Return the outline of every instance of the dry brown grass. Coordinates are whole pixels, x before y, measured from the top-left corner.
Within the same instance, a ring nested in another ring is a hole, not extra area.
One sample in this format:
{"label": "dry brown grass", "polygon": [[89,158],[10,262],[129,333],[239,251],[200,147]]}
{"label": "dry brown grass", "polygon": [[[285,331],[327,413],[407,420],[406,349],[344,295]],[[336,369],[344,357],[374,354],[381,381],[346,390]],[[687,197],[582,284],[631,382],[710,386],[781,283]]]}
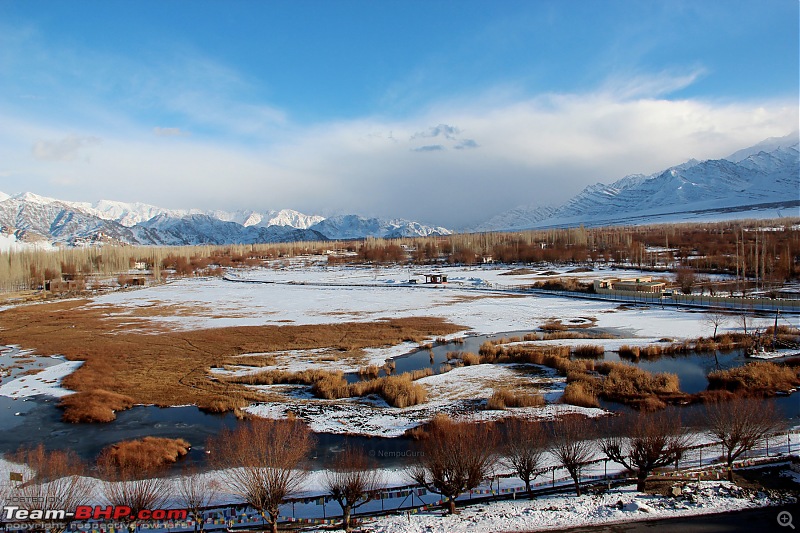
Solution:
{"label": "dry brown grass", "polygon": [[183,439],[175,439],[152,437],[144,437],[143,439],[124,441],[117,443],[105,448],[101,453],[115,463],[119,465],[136,465],[145,470],[157,469],[176,462],[181,457],[188,453],[190,446],[189,442]]}
{"label": "dry brown grass", "polygon": [[459,354],[459,358],[465,366],[477,365],[481,363],[481,358],[476,354],[469,352]]}
{"label": "dry brown grass", "polygon": [[592,358],[596,358],[603,357],[605,352],[605,348],[601,345],[579,345],[572,348],[572,354],[577,357]]}
{"label": "dry brown grass", "polygon": [[[135,330],[130,327],[131,317],[108,315],[110,309],[86,306],[86,300],[69,300],[44,304],[19,306],[0,311],[3,328],[0,332],[0,344],[16,344],[43,354],[63,354],[67,359],[86,361],[83,365],[63,380],[64,387],[80,392],[100,390],[114,391],[139,403],[165,406],[192,403],[209,410],[229,407],[231,396],[241,395],[233,404],[259,400],[262,395],[239,384],[217,379],[209,374],[210,368],[233,362],[231,357],[251,353],[271,353],[292,350],[317,350],[334,347],[358,350],[399,344],[410,337],[427,338],[455,333],[464,329],[439,318],[422,317],[380,320],[363,323],[346,323],[305,326],[245,326],[183,331],[173,331],[145,320],[136,323]],[[107,407],[91,419],[109,419],[109,412],[114,410],[110,397],[97,395],[92,405]]]}
{"label": "dry brown grass", "polygon": [[755,362],[743,366],[727,370],[714,371],[708,375],[709,389],[721,389],[744,394],[773,394],[777,391],[785,391],[800,386],[800,375],[796,369],[769,362]]}
{"label": "dry brown grass", "polygon": [[597,396],[591,389],[590,385],[583,381],[574,381],[567,384],[561,399],[562,403],[585,407],[599,407],[599,401]]}
{"label": "dry brown grass", "polygon": [[556,331],[564,331],[568,329],[568,327],[562,323],[560,319],[551,319],[541,326],[540,327],[541,330],[549,332]]}
{"label": "dry brown grass", "polygon": [[538,393],[519,393],[507,388],[500,388],[495,390],[487,402],[487,408],[493,410],[501,410],[506,408],[527,407],[539,407],[545,405],[544,398]]}
{"label": "dry brown grass", "polygon": [[669,373],[662,373],[654,374],[627,364],[609,362],[598,365],[598,371],[605,376],[602,386],[602,395],[611,400],[619,398],[652,394],[669,394],[680,393],[679,381],[677,375]]}
{"label": "dry brown grass", "polygon": [[133,406],[134,400],[129,396],[98,389],[89,391],[85,391],[69,395],[62,398],[58,406],[64,409],[62,420],[69,423],[108,422],[116,419],[115,411],[125,410]]}
{"label": "dry brown grass", "polygon": [[292,384],[310,385],[312,394],[318,398],[333,400],[352,397],[359,397],[374,394],[381,396],[387,403],[395,407],[405,407],[426,401],[427,394],[425,388],[412,381],[434,374],[430,367],[409,373],[370,379],[365,381],[348,384],[341,371],[329,371],[313,369],[296,372],[273,370],[242,376],[232,376],[225,378],[226,382],[253,385]]}
{"label": "dry brown grass", "polygon": [[381,368],[377,365],[368,365],[360,368],[358,372],[359,376],[362,376],[371,378],[375,378],[379,375]]}

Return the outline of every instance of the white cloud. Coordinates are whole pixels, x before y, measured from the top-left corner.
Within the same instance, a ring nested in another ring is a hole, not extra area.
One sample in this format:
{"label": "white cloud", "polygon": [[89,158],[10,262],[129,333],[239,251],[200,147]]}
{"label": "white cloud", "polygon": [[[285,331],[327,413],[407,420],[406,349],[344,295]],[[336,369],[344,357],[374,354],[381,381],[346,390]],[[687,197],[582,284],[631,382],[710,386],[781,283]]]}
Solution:
{"label": "white cloud", "polygon": [[32,154],[35,159],[43,161],[71,162],[77,159],[81,148],[99,143],[101,139],[94,137],[83,137],[75,135],[70,135],[58,140],[39,140],[35,142],[32,148]]}
{"label": "white cloud", "polygon": [[153,132],[156,136],[163,137],[179,137],[190,136],[191,134],[176,127],[154,127]]}
{"label": "white cloud", "polygon": [[[139,127],[123,118],[116,122],[127,127],[88,129],[93,135],[70,135],[57,125],[34,123],[7,113],[0,122],[0,159],[15,178],[0,178],[0,190],[20,190],[24,188],[74,200],[120,199],[173,207],[232,208],[291,208],[324,214],[355,212],[367,215],[400,216],[460,228],[521,204],[550,204],[563,202],[590,183],[611,181],[631,173],[651,173],[692,158],[718,158],[772,136],[781,136],[797,128],[798,106],[797,101],[725,102],[671,99],[650,95],[635,96],[650,86],[687,84],[686,80],[657,79],[661,81],[633,80],[631,90],[612,91],[606,86],[588,93],[548,94],[527,98],[491,97],[438,103],[402,120],[368,117],[302,127],[289,123],[281,112],[257,105],[263,112],[239,123],[248,105],[241,104],[229,117],[222,106],[210,114],[208,122],[225,122],[224,131],[263,131],[267,122],[284,121],[280,135],[258,134],[256,142],[241,142],[234,136],[215,140],[207,134],[181,137],[182,129]],[[51,167],[41,162],[74,160],[91,145],[92,157],[85,165]],[[34,146],[34,160],[20,156],[24,145]],[[173,142],[165,143],[152,134],[173,134]],[[24,177],[26,184],[11,183]]]}

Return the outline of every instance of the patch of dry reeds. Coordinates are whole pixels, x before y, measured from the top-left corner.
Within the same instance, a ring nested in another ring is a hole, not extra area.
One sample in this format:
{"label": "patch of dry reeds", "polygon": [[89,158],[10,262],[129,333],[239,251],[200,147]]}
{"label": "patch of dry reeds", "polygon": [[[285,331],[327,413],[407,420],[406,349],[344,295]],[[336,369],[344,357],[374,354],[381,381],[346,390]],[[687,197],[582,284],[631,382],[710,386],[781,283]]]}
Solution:
{"label": "patch of dry reeds", "polygon": [[115,411],[124,410],[133,406],[135,400],[128,396],[100,389],[71,394],[62,398],[58,406],[63,409],[62,420],[69,423],[109,422],[116,419]]}
{"label": "patch of dry reeds", "polygon": [[546,404],[540,393],[519,393],[507,388],[494,389],[492,396],[487,401],[487,409],[494,410],[501,410],[507,408],[530,407],[540,407]]}
{"label": "patch of dry reeds", "polygon": [[125,441],[120,442],[104,448],[100,454],[118,465],[135,465],[144,470],[154,470],[169,464],[175,463],[179,458],[187,454],[190,448],[189,442],[180,438],[173,439],[147,436],[141,439]]}

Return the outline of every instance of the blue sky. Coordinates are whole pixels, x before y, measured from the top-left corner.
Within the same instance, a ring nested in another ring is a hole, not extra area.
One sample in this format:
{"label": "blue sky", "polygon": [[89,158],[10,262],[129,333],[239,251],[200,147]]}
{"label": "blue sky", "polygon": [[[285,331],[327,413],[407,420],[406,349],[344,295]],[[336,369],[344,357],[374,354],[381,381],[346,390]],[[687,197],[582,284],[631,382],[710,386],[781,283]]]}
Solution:
{"label": "blue sky", "polygon": [[286,207],[321,214],[348,213],[412,218],[459,228],[521,204],[561,203],[590,183],[612,181],[627,174],[654,172],[688,159],[720,157],[768,137],[784,135],[798,128],[798,4],[797,0],[653,2],[649,1],[297,1],[45,2],[0,0],[0,192],[29,191],[70,200],[118,199],[174,207],[270,209]]}

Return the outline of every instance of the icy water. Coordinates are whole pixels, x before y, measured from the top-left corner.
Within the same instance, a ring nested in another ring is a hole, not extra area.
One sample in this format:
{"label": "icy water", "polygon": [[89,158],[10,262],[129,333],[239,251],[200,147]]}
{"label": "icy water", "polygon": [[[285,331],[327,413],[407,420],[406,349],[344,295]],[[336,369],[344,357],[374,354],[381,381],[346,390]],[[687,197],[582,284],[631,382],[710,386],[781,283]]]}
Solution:
{"label": "icy water", "polygon": [[[117,413],[117,421],[107,424],[66,424],[60,421],[61,410],[56,407],[58,399],[39,396],[22,399],[0,398],[0,453],[11,452],[26,444],[43,442],[48,448],[70,448],[87,460],[93,460],[103,447],[122,440],[153,436],[187,439],[193,447],[186,461],[205,463],[207,441],[225,429],[235,427],[238,421],[233,414],[207,414],[193,406],[165,408],[139,406]],[[715,354],[692,354],[633,362],[639,367],[654,373],[671,372],[678,375],[682,390],[689,393],[699,392],[707,387],[706,375],[713,370],[740,366],[750,361],[739,351]],[[392,439],[319,433],[312,463],[320,467],[338,450],[347,445],[363,448],[380,465],[386,467],[404,465],[417,451],[417,442],[406,438]],[[529,332],[519,331],[493,335],[469,336],[460,341],[435,345],[430,349],[419,349],[394,359],[396,374],[431,367],[436,374],[448,358],[446,353],[458,351],[477,353],[483,341],[519,336]],[[797,418],[800,414],[800,393],[791,396],[774,398],[773,402],[786,418]],[[690,425],[694,425],[702,413],[702,406],[668,407],[669,412],[684,419]],[[626,412],[631,409],[619,404],[603,401],[603,407],[616,412]],[[607,352],[598,360],[619,361],[619,356],[614,352]],[[360,379],[358,374],[347,375],[350,382]]]}

